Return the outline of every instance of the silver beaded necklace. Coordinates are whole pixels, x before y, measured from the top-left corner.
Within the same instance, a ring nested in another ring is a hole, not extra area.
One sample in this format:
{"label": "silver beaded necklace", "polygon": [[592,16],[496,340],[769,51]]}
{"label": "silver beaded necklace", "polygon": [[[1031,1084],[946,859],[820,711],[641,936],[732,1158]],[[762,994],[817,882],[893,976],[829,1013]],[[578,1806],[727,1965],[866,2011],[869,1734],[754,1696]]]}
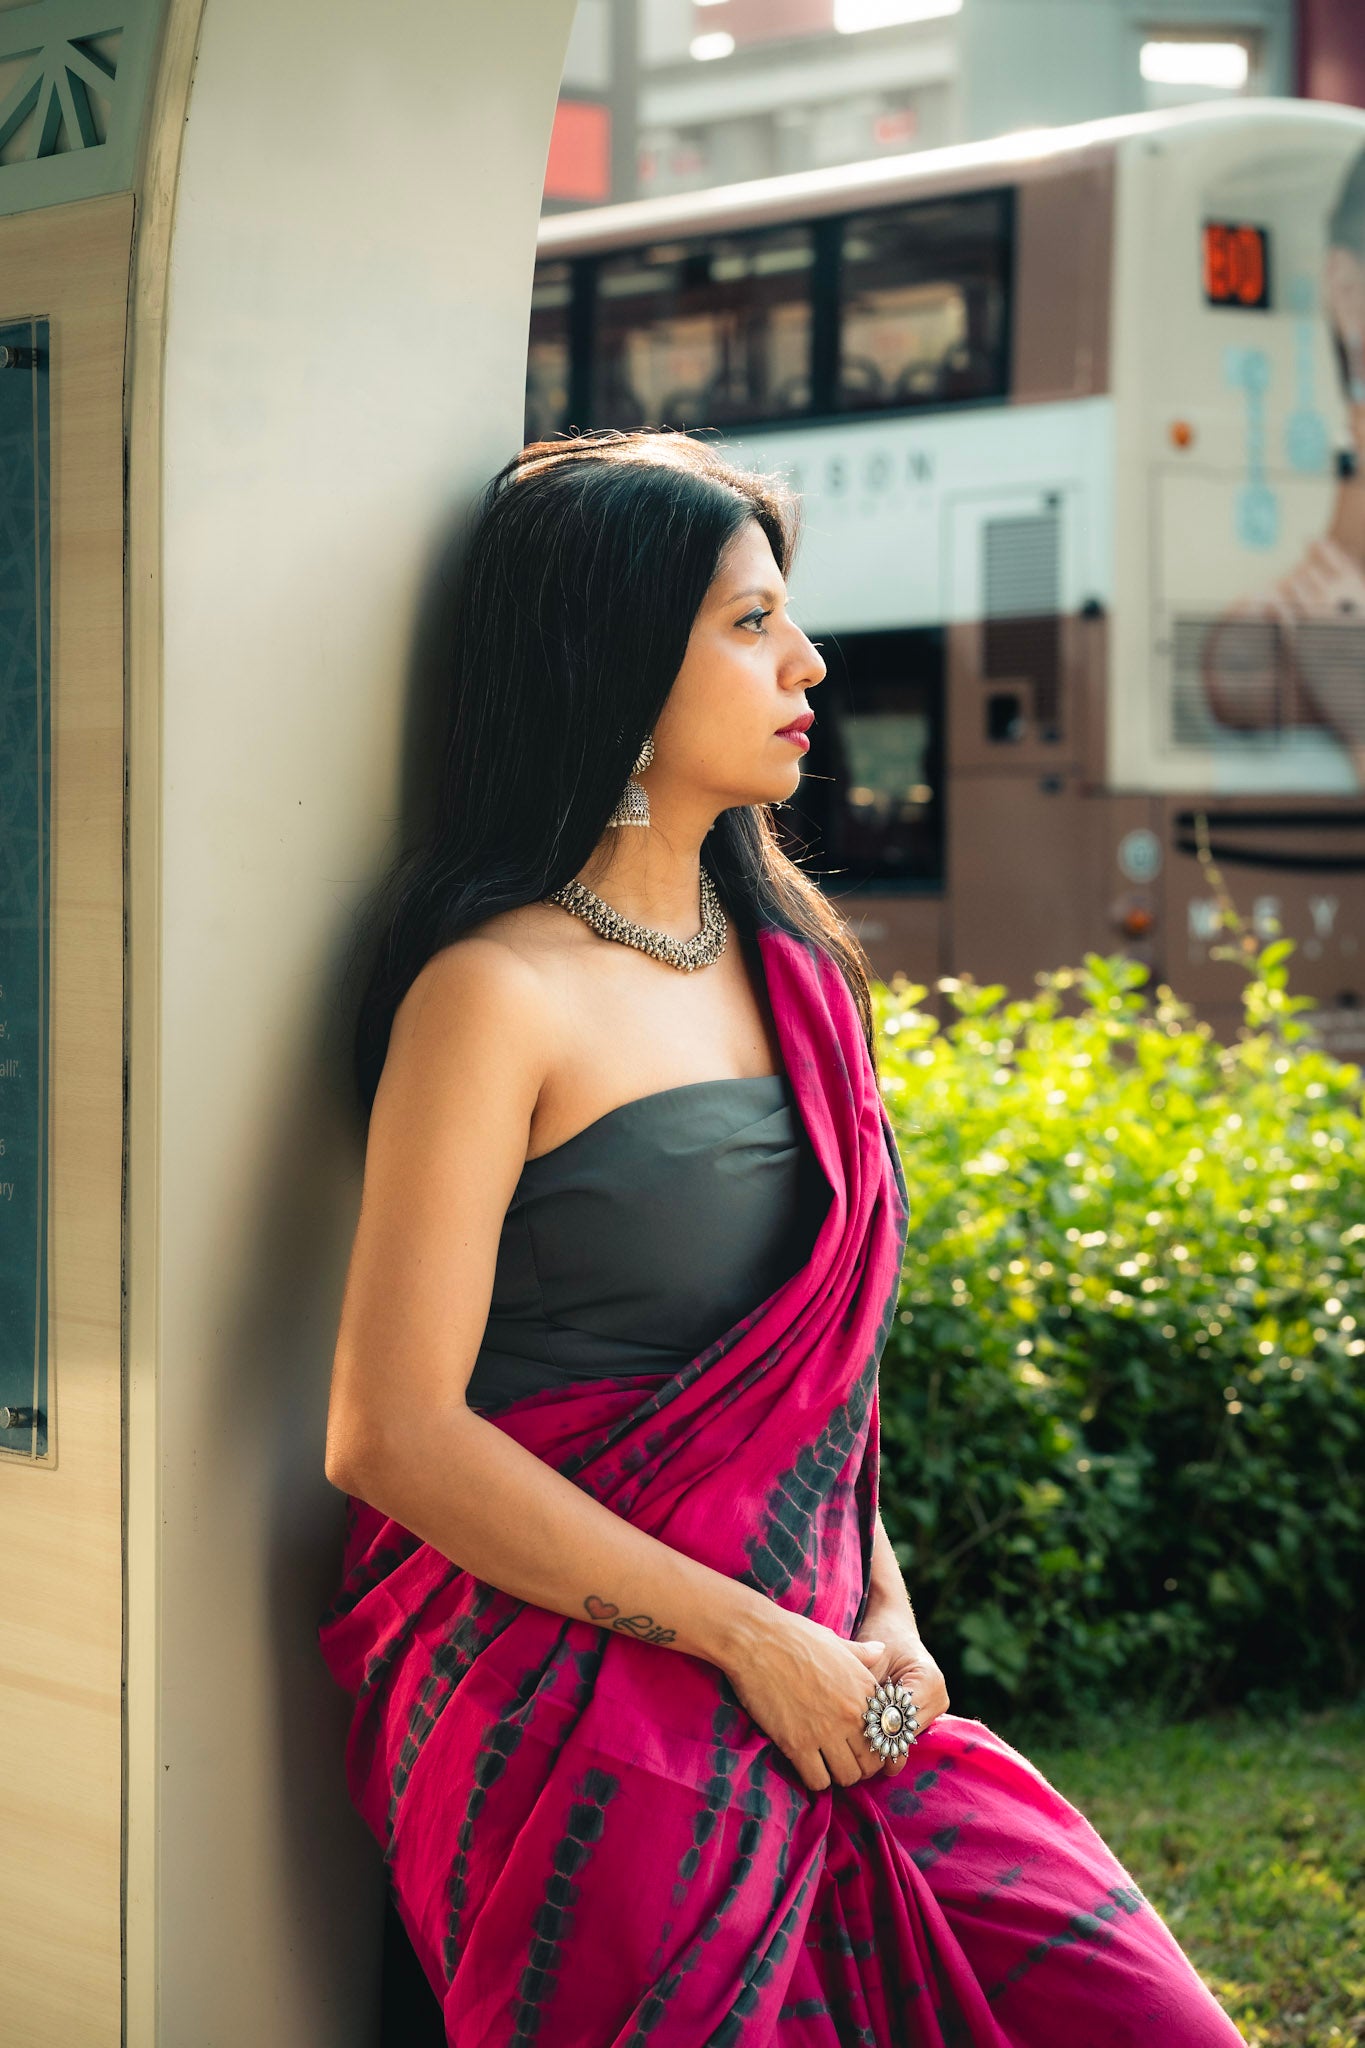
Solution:
{"label": "silver beaded necklace", "polygon": [[584,920],[599,936],[629,945],[685,973],[713,964],[725,950],[729,925],[708,869],[703,864],[700,869],[702,930],[684,942],[627,918],[578,880],[572,880],[551,891],[545,898]]}

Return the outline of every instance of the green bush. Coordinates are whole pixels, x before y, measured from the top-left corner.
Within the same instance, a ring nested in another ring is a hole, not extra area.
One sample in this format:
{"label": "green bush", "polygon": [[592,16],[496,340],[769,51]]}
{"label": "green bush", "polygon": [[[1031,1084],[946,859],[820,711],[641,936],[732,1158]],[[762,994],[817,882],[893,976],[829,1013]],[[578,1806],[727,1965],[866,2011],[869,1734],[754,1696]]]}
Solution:
{"label": "green bush", "polygon": [[961,1712],[1066,1715],[1141,1696],[1173,1715],[1199,1704],[1339,1697],[1359,1688],[1365,1579],[1365,1191],[1361,1176],[1361,1069],[1314,1046],[1285,983],[1289,940],[1259,947],[1246,937],[1222,953],[1244,964],[1243,1025],[1227,1045],[1162,983],[1149,1004],[1146,969],[1120,955],[1040,977],[1037,997],[1010,1001],[1004,987],[940,982],[958,1015],[944,1027],[919,1006],[928,991],[901,978],[874,987],[884,1097],[897,1133],[910,1196],[910,1230],[898,1313],[882,1363],[882,1507],[922,1625]]}

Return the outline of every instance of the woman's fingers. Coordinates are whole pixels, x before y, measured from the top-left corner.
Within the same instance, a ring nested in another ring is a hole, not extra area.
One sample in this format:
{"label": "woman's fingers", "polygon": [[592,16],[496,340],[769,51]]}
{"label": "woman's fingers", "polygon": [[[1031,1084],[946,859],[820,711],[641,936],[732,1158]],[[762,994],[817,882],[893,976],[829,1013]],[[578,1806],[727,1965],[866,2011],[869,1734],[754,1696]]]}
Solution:
{"label": "woman's fingers", "polygon": [[860,1783],[868,1774],[851,1738],[831,1745],[831,1752],[823,1752],[836,1782],[846,1788]]}
{"label": "woman's fingers", "polygon": [[847,1748],[857,1772],[858,1779],[863,1779],[874,1775],[884,1767],[884,1759],[873,1749],[860,1729],[859,1733],[848,1741]]}
{"label": "woman's fingers", "polygon": [[896,1769],[868,1740],[863,1720],[878,1681],[897,1681],[909,1687],[922,1727],[948,1704],[940,1671],[917,1637],[899,1629],[891,1641],[857,1638],[850,1642],[803,1617],[784,1614],[772,1635],[761,1638],[754,1655],[726,1672],[743,1708],[781,1751],[810,1792],[853,1786],[887,1768]]}
{"label": "woman's fingers", "polygon": [[[903,1757],[885,1758],[872,1748],[863,1730],[860,1717],[857,1729],[845,1735],[845,1741],[790,1757],[810,1791],[822,1791],[836,1784],[846,1789],[880,1773],[892,1778],[900,1773],[914,1758],[914,1742]],[[949,1708],[949,1698],[942,1672],[927,1651],[921,1657],[893,1659],[885,1675],[888,1682],[900,1683],[909,1691],[915,1704],[917,1736]],[[877,1679],[870,1673],[869,1694]]]}
{"label": "woman's fingers", "polygon": [[[904,1686],[910,1693],[916,1709],[916,1739],[941,1714],[948,1710],[949,1698],[942,1672],[926,1651],[922,1659],[904,1660],[898,1665],[894,1663],[888,1673],[888,1679]],[[888,1760],[883,1767],[888,1776],[895,1776],[911,1761],[914,1751],[913,1741],[905,1756]]]}

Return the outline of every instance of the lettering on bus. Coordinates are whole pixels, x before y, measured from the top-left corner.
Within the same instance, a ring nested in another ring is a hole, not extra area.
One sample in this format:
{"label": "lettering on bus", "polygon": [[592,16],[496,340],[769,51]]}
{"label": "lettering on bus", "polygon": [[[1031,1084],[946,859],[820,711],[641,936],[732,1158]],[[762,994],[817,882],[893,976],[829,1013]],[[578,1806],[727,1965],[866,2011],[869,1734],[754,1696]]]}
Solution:
{"label": "lettering on bus", "polygon": [[[1190,958],[1199,958],[1194,948],[1211,944],[1218,939],[1222,926],[1220,899],[1195,897],[1189,900],[1187,908],[1187,934],[1191,943]],[[1340,902],[1337,896],[1310,896],[1306,902],[1313,932],[1302,944],[1307,958],[1320,958],[1324,941],[1338,936],[1336,925]],[[1252,929],[1263,943],[1280,935],[1282,928],[1282,898],[1263,894],[1254,899],[1251,914]],[[1343,944],[1343,951],[1354,950],[1348,942]]]}
{"label": "lettering on bus", "polygon": [[1202,268],[1204,293],[1207,304],[1249,310],[1269,309],[1269,231],[1249,223],[1205,222],[1202,231]]}
{"label": "lettering on bus", "polygon": [[[899,488],[932,486],[935,480],[935,460],[932,453],[921,449],[908,449],[898,458],[888,449],[877,449],[863,459],[856,479],[867,492],[878,494]],[[828,458],[812,477],[800,463],[788,465],[785,472],[790,489],[802,496],[813,490],[836,496],[844,494],[855,480],[850,459],[842,454]]]}

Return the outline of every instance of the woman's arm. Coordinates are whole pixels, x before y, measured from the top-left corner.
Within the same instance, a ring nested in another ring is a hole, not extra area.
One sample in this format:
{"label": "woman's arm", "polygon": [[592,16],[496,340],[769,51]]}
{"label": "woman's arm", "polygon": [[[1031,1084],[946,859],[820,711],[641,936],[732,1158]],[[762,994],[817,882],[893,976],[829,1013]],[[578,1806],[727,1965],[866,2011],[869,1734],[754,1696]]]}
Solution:
{"label": "woman's arm", "polygon": [[[854,1640],[876,1639],[885,1645],[885,1662],[875,1667],[877,1677],[891,1679],[907,1687],[915,1701],[920,1732],[949,1709],[950,1701],[943,1673],[921,1638],[910,1598],[891,1543],[879,1514],[874,1530],[868,1606]],[[909,1761],[908,1757],[885,1766],[887,1775],[895,1776]]]}
{"label": "woman's arm", "polygon": [[329,1405],[326,1473],[332,1483],[363,1498],[473,1574],[520,1599],[724,1665],[773,1614],[766,1597],[635,1528],[465,1404],[465,1392],[487,1318],[502,1222],[523,1165],[531,1116],[553,1047],[555,1007],[534,966],[508,947],[474,935],[429,961],[399,1008],[370,1122],[359,1220],[344,1293]]}
{"label": "woman's arm", "polygon": [[771,1615],[771,1604],[761,1594],[638,1530],[490,1422],[463,1408],[437,1418],[408,1444],[388,1444],[381,1463],[344,1479],[330,1470],[328,1475],[483,1580],[522,1600],[651,1643],[686,1652],[725,1668],[740,1654],[747,1630],[757,1635]]}
{"label": "woman's arm", "polygon": [[863,1625],[865,1633],[879,1634],[884,1623],[894,1620],[918,1634],[912,1603],[890,1540],[879,1513],[874,1527],[869,1599]]}

